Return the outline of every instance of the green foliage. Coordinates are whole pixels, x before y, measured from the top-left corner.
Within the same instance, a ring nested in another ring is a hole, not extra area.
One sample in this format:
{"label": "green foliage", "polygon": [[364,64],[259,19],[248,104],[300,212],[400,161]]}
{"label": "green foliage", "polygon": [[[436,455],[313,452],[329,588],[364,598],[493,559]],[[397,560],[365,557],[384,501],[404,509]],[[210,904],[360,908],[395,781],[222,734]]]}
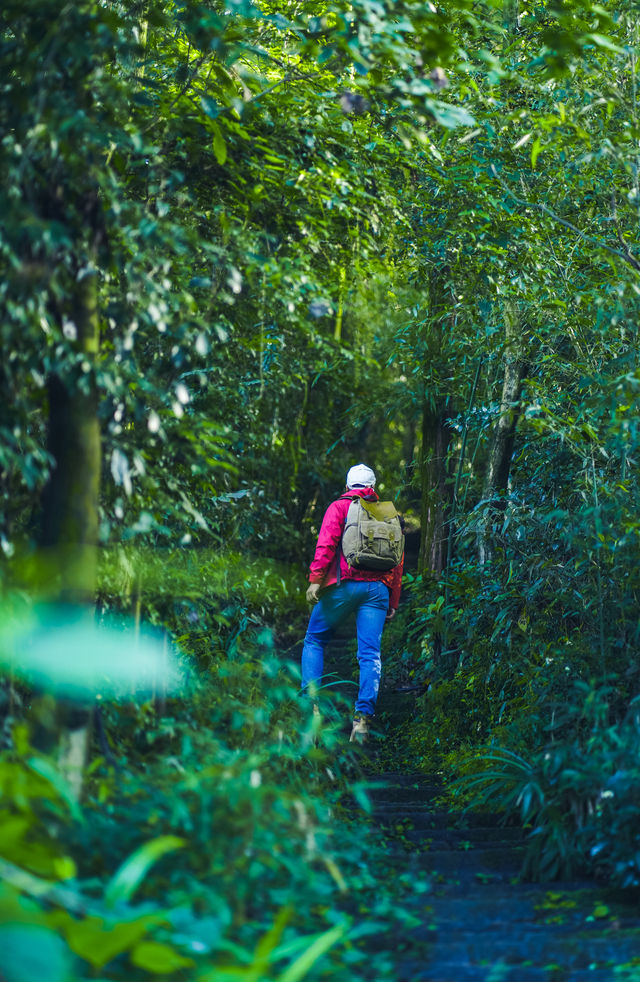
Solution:
{"label": "green foliage", "polygon": [[29,872],[50,881],[65,880],[75,875],[76,866],[73,860],[60,849],[56,840],[62,828],[72,816],[81,821],[77,805],[55,767],[45,758],[32,752],[29,746],[26,727],[18,724],[13,732],[14,752],[4,752],[0,769],[3,829],[2,854],[4,859],[18,864]]}
{"label": "green foliage", "polygon": [[[81,3],[61,16],[56,3],[6,4],[0,22],[0,64],[7,83],[0,109],[6,139],[3,144],[3,338],[12,353],[3,426],[7,550],[23,537],[27,490],[36,492],[46,481],[53,462],[43,446],[48,377],[54,372],[70,387],[97,392],[103,440],[103,543],[134,536],[156,542],[182,536],[208,543],[223,533],[217,499],[246,490],[269,528],[254,544],[294,556],[318,497],[359,451],[360,428],[348,423],[355,396],[363,401],[379,371],[372,349],[387,326],[379,311],[370,323],[361,309],[370,285],[389,264],[387,227],[404,221],[394,173],[400,159],[392,112],[416,107],[416,135],[432,111],[449,125],[464,121],[462,111],[436,97],[438,86],[424,74],[425,59],[440,64],[458,56],[455,18],[409,4],[387,19],[368,1],[346,11],[341,4],[289,9],[210,3],[178,5],[156,0],[144,8]],[[90,275],[98,280],[102,343],[93,366],[77,348],[77,282]],[[353,444],[322,468],[316,466],[335,442],[335,416],[345,419]],[[286,534],[274,543],[278,510],[292,512]]]}
{"label": "green foliage", "polygon": [[[103,697],[120,695],[124,692],[149,693],[156,685],[169,693],[181,687],[182,681],[176,652],[158,637],[120,619],[116,621],[105,617],[99,624],[93,612],[69,605],[30,605],[21,597],[10,606],[8,602],[1,612],[0,631],[0,665],[15,678],[19,678],[41,691],[79,702],[99,695]],[[92,653],[91,660],[84,657],[89,649]]]}
{"label": "green foliage", "polygon": [[621,724],[609,722],[611,690],[583,684],[574,686],[571,700],[559,707],[549,741],[540,750],[515,752],[496,742],[491,748],[474,752],[458,764],[463,771],[455,790],[472,808],[495,807],[497,801],[507,815],[517,816],[529,832],[525,872],[537,879],[571,876],[593,866],[612,883],[625,887],[638,886],[640,879],[637,863],[637,774],[635,763],[638,734],[638,720],[635,705]]}
{"label": "green foliage", "polygon": [[[340,753],[337,726],[318,734],[281,656],[302,632],[302,574],[324,509],[357,459],[375,466],[381,491],[430,520],[438,514],[450,548],[439,583],[422,569],[406,616],[391,627],[392,676],[425,689],[403,744],[424,767],[457,765],[460,754],[488,744],[495,766],[486,780],[535,830],[532,872],[565,871],[591,855],[624,883],[636,882],[634,727],[628,715],[638,688],[637,442],[638,207],[637,15],[634,4],[453,2],[444,10],[424,3],[271,3],[152,0],[144,4],[7,0],[0,11],[0,167],[0,336],[7,355],[0,369],[0,540],[3,588],[23,611],[57,598],[73,542],[40,554],[42,493],[70,465],[101,489],[86,526],[99,528],[98,620],[118,625],[101,648],[96,630],[57,630],[39,649],[25,617],[4,640],[23,669],[71,690],[111,697],[103,707],[112,762],[94,763],[82,820],[51,759],[30,749],[17,719],[23,682],[8,678],[6,706],[13,744],[3,759],[2,783],[9,836],[6,950],[47,952],[51,979],[91,970],[134,979],[149,974],[286,979],[356,970],[362,962],[350,890],[370,894],[369,845],[334,819],[354,762]],[[55,456],[56,406],[56,386],[100,428],[100,454],[75,449],[66,464]],[[558,722],[579,681],[596,679],[609,717],[585,725],[581,698]],[[159,629],[143,693],[128,653],[146,620]],[[488,482],[500,425],[517,423],[501,489]],[[101,341],[81,344],[88,286],[96,297]],[[186,684],[178,695],[162,673],[174,640]],[[44,729],[55,729],[55,711],[46,699],[32,710]],[[54,881],[76,874],[62,896],[18,874]],[[523,388],[509,395],[505,382],[514,362],[522,368]],[[594,761],[616,785],[616,817]],[[432,419],[447,436],[444,448],[428,445]],[[379,896],[371,917],[390,918]],[[35,954],[26,970],[43,975]]]}
{"label": "green foliage", "polygon": [[[130,728],[115,724],[119,713],[131,713],[134,707],[104,707],[107,731],[117,733],[117,768],[98,759],[92,765],[84,805],[69,812],[63,783],[52,763],[29,747],[24,730],[14,730],[15,749],[2,755],[3,803],[28,818],[29,850],[20,852],[20,840],[3,837],[2,900],[7,945],[18,956],[35,930],[61,978],[83,978],[88,966],[110,978],[138,978],[138,973],[167,974],[180,970],[188,978],[230,978],[294,980],[310,977],[350,978],[364,959],[358,940],[382,921],[390,931],[402,915],[402,884],[395,893],[396,901],[378,893],[373,869],[384,864],[383,847],[349,820],[341,803],[347,784],[366,802],[355,758],[347,751],[342,726],[343,704],[326,701],[327,715],[322,726],[292,684],[291,668],[272,656],[256,661],[243,646],[228,662],[218,662],[192,693],[189,705],[171,704],[177,715],[138,714]],[[373,926],[360,923],[354,912],[364,906],[370,909]],[[34,980],[34,962],[25,958],[20,979]],[[392,977],[392,967],[380,960],[379,977]]]}

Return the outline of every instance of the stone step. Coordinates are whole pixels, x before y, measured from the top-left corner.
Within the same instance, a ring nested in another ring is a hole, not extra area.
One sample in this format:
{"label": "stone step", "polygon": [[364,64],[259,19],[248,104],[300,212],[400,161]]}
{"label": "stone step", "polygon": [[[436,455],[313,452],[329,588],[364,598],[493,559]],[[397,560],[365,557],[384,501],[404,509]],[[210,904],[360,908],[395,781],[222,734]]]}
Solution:
{"label": "stone step", "polygon": [[[582,930],[590,926],[587,918],[601,901],[595,900],[585,906],[583,893],[576,891],[574,901],[569,893],[562,893],[562,904],[554,903],[548,896],[546,890],[526,884],[491,884],[483,885],[479,883],[473,892],[452,893],[433,884],[432,891],[415,896],[413,909],[417,916],[435,919],[438,930],[450,930],[462,924],[488,929],[497,924],[527,924],[547,927],[557,925],[564,927],[571,925]],[[622,926],[631,922],[621,916],[615,916],[615,924]],[[601,922],[603,930],[608,930],[609,920]]]}
{"label": "stone step", "polygon": [[[492,844],[508,847],[515,844],[522,844],[525,840],[525,835],[522,830],[517,828],[503,829],[496,827],[487,827],[477,826],[472,829],[414,829],[404,827],[402,834],[404,839],[425,849],[448,848],[466,851]],[[401,823],[396,822],[392,828],[403,827]]]}
{"label": "stone step", "polygon": [[[578,880],[540,884],[525,883],[519,878],[526,849],[526,831],[513,822],[506,824],[500,814],[451,812],[442,806],[442,784],[424,774],[370,776],[376,785],[368,792],[373,803],[372,823],[387,846],[385,873],[407,877],[417,888],[404,902],[420,923],[400,937],[390,939],[382,933],[369,940],[374,965],[376,950],[394,953],[394,982],[467,982],[619,982],[640,979],[640,913],[636,905],[589,881]],[[597,906],[607,907],[606,918],[592,920]],[[632,975],[621,970],[627,964]]]}
{"label": "stone step", "polygon": [[[545,903],[549,904],[553,898],[561,899],[567,902],[576,900],[583,904],[585,896],[591,895],[594,899],[594,906],[600,903],[609,904],[608,896],[610,892],[609,888],[599,887],[589,880],[559,880],[542,884],[524,880],[518,880],[510,883],[506,889],[501,883],[479,879],[478,888],[473,894],[474,902],[481,904],[492,904],[504,899],[515,902],[526,901],[533,905],[539,903],[542,908]],[[431,894],[440,900],[452,896],[455,901],[450,884],[440,884],[433,882]],[[635,902],[629,902],[629,910],[639,911]],[[430,893],[425,901],[429,902]],[[617,898],[619,892],[614,891]],[[574,908],[567,907],[562,910]]]}
{"label": "stone step", "polygon": [[407,865],[412,873],[428,873],[433,877],[441,877],[454,878],[469,883],[487,878],[509,883],[520,875],[524,858],[524,849],[520,847],[485,849],[479,848],[467,851],[449,849],[445,850],[435,849],[407,854]]}
{"label": "stone step", "polygon": [[478,930],[461,930],[442,936],[423,926],[411,932],[416,940],[430,943],[426,951],[433,965],[436,961],[446,965],[490,965],[498,960],[510,965],[519,965],[540,968],[554,964],[570,970],[589,971],[590,965],[601,968],[623,964],[638,956],[638,935],[633,931],[629,937],[620,937],[621,932],[615,932],[612,938],[575,931],[553,931],[551,926],[542,926],[538,929],[504,924],[502,936],[498,932],[484,933]]}
{"label": "stone step", "polygon": [[417,818],[394,813],[385,816],[382,820],[374,812],[374,821],[384,830],[402,832],[412,841],[419,842],[422,838],[426,841],[435,839],[454,842],[474,841],[495,842],[506,842],[523,841],[527,834],[523,829],[513,826],[504,827],[478,822],[463,827],[448,825],[443,821],[435,821],[432,815],[425,813]]}
{"label": "stone step", "polygon": [[420,772],[403,773],[388,771],[379,771],[371,775],[372,780],[375,780],[389,786],[400,787],[422,785],[430,787],[436,785],[441,789],[443,786],[441,781],[434,779],[433,775]]}
{"label": "stone step", "polygon": [[374,807],[372,815],[374,821],[381,826],[390,826],[394,824],[401,824],[411,829],[428,833],[438,830],[449,830],[462,832],[477,829],[493,829],[496,835],[503,834],[507,840],[516,833],[526,834],[522,827],[512,823],[505,825],[499,816],[482,813],[459,815],[440,810],[432,811],[427,808],[399,809],[394,806],[382,808]]}
{"label": "stone step", "polygon": [[442,791],[441,786],[436,784],[418,786],[408,785],[396,786],[386,785],[382,787],[371,787],[367,792],[369,796],[376,805],[400,805],[416,804],[429,805]]}
{"label": "stone step", "polygon": [[497,960],[482,966],[456,963],[451,965],[437,961],[430,962],[426,959],[402,962],[398,964],[396,982],[556,982],[614,982],[619,978],[621,982],[632,982],[633,975],[613,975],[610,967],[585,971],[564,970],[561,966],[555,970],[552,966],[545,968],[533,967],[526,965],[509,965]]}

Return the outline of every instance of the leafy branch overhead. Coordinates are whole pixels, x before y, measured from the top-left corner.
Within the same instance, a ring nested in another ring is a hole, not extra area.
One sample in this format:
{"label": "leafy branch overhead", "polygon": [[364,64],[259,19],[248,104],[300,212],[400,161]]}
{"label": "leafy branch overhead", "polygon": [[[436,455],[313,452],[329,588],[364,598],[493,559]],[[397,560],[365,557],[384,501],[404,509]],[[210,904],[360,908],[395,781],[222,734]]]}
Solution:
{"label": "leafy branch overhead", "polygon": [[[366,810],[371,802],[341,730],[354,678],[328,683],[323,724],[297,695],[307,567],[324,511],[357,461],[375,468],[379,491],[405,514],[405,604],[386,629],[382,765],[467,775],[454,792],[478,807],[493,798],[536,831],[528,859],[532,876],[594,867],[617,884],[637,886],[638,510],[640,131],[636,2],[490,0],[332,2],[5,0],[0,9],[0,340],[0,536],[1,800],[0,947],[39,979],[171,977],[190,979],[352,979],[371,970],[365,939],[405,936],[414,881],[377,882],[387,849],[345,818],[346,792]],[[376,951],[376,978],[397,978],[396,952]]]}

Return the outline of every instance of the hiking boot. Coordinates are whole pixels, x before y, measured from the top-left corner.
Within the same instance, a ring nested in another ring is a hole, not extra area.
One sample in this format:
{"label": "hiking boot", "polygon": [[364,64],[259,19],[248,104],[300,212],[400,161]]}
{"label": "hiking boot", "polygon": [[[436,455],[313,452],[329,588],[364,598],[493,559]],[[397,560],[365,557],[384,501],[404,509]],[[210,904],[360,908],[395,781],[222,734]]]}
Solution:
{"label": "hiking boot", "polygon": [[350,742],[363,743],[367,741],[369,735],[368,718],[365,714],[357,714],[354,715],[352,730],[350,738]]}

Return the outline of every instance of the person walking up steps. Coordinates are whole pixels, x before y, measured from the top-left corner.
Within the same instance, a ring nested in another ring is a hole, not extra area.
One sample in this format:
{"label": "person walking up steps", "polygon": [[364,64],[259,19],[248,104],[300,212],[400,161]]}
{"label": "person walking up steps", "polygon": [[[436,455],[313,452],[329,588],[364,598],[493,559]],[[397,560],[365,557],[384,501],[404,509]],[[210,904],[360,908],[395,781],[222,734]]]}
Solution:
{"label": "person walking up steps", "polygon": [[321,680],[324,669],[324,651],[337,626],[350,614],[355,612],[359,669],[359,688],[353,720],[350,742],[362,742],[367,739],[370,719],[374,715],[381,675],[381,639],[384,623],[395,615],[400,596],[403,559],[403,535],[399,517],[392,503],[380,501],[375,490],[376,476],[372,469],[362,463],[349,468],[345,492],[329,505],[323,519],[310,572],[306,598],[312,609],[302,651],[302,690]]}

